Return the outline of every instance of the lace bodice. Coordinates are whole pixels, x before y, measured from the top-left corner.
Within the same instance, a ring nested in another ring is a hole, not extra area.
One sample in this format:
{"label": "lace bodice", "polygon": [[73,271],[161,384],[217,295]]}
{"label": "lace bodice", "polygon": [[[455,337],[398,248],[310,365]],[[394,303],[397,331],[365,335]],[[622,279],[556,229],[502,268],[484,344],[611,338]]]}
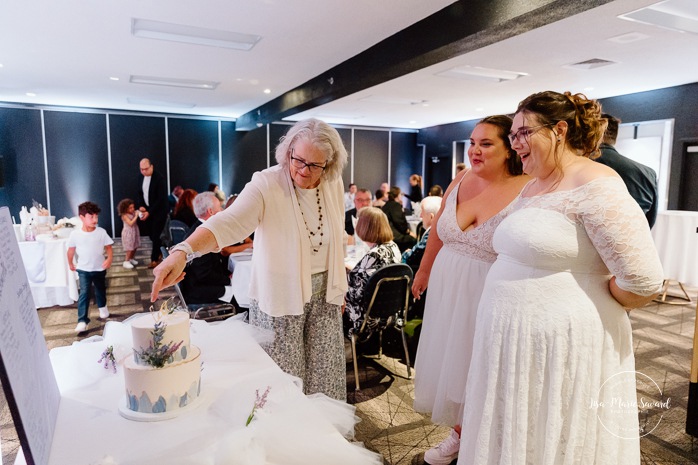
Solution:
{"label": "lace bodice", "polygon": [[444,245],[457,253],[490,263],[494,262],[497,256],[492,244],[492,238],[495,231],[501,222],[511,210],[512,204],[510,204],[497,214],[483,223],[474,228],[464,231],[459,228],[456,216],[457,199],[460,183],[450,193],[437,225],[438,234]]}
{"label": "lace bodice", "polygon": [[[661,287],[663,276],[661,265],[645,218],[640,208],[628,193],[621,179],[614,177],[602,177],[571,190],[554,192],[532,197],[519,197],[512,203],[512,211],[502,223],[493,240],[493,247],[503,260],[513,260],[536,268],[571,272],[615,275],[619,288],[641,295],[651,295]],[[524,232],[533,230],[533,234]]]}

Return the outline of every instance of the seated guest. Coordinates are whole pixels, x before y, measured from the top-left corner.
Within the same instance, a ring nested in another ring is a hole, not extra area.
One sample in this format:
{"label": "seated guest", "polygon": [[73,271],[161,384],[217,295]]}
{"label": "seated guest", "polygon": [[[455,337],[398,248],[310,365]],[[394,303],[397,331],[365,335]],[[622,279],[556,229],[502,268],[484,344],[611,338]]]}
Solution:
{"label": "seated guest", "polygon": [[190,189],[185,189],[182,193],[177,202],[173,212],[172,219],[180,221],[184,223],[190,228],[197,220],[197,217],[194,211],[193,205],[193,201],[197,194],[196,190]]}
{"label": "seated guest", "polygon": [[177,185],[169,195],[168,198],[169,209],[170,213],[172,213],[175,207],[177,202],[183,191],[183,189],[181,185]]}
{"label": "seated guest", "polygon": [[364,319],[365,311],[363,304],[364,292],[369,279],[377,270],[389,264],[399,263],[400,257],[397,245],[392,241],[393,235],[386,216],[381,210],[370,207],[365,207],[360,209],[356,226],[356,233],[370,248],[366,254],[349,273],[348,280],[349,287],[345,297],[346,305],[343,316],[345,333],[348,337],[354,332],[359,330]]}
{"label": "seated guest", "polygon": [[[191,261],[185,268],[185,276],[181,284],[182,293],[187,304],[201,304],[214,303],[218,301],[229,303],[233,300],[230,273],[228,269],[228,254],[224,254],[223,250],[217,253],[208,253]],[[188,233],[187,238],[206,220],[222,210],[220,201],[213,192],[208,191],[197,195],[194,199],[193,204],[197,219]]]}
{"label": "seated guest", "polygon": [[414,234],[411,230],[406,218],[402,205],[402,193],[399,187],[393,186],[388,192],[388,200],[382,208],[387,217],[394,236],[394,241],[402,252],[413,246],[417,242]]}
{"label": "seated guest", "polygon": [[362,208],[371,206],[371,194],[368,189],[360,188],[355,191],[353,202],[354,207],[345,212],[345,230],[349,237],[349,244],[355,244],[355,226],[358,216],[358,211]]}
{"label": "seated guest", "polygon": [[373,207],[381,208],[385,204],[388,199],[388,192],[381,189],[377,189],[375,193],[375,199],[373,202]]}
{"label": "seated guest", "polygon": [[401,262],[409,265],[416,274],[423,256],[426,246],[431,226],[434,218],[441,206],[442,201],[442,197],[434,196],[428,196],[423,199],[421,203],[421,209],[420,216],[424,230],[423,234],[415,246],[405,251],[402,255]]}
{"label": "seated guest", "polygon": [[443,197],[443,189],[440,185],[436,184],[431,187],[429,191],[429,196],[434,196]]}

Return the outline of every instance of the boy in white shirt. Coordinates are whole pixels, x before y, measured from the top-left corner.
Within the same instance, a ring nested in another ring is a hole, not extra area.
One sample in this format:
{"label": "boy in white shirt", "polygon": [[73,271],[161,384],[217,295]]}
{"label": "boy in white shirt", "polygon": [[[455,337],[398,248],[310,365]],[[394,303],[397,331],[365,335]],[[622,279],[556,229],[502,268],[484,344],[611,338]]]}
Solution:
{"label": "boy in white shirt", "polygon": [[[75,329],[78,333],[86,331],[90,320],[88,316],[90,289],[94,283],[96,300],[99,310],[99,315],[103,320],[110,315],[106,303],[106,270],[111,266],[113,253],[112,248],[113,241],[103,228],[97,226],[99,212],[101,211],[97,204],[88,201],[79,205],[78,211],[82,224],[82,229],[73,231],[69,237],[67,257],[71,271],[77,271],[79,277],[80,293],[78,301],[78,323]],[[77,252],[77,265],[73,260]]]}

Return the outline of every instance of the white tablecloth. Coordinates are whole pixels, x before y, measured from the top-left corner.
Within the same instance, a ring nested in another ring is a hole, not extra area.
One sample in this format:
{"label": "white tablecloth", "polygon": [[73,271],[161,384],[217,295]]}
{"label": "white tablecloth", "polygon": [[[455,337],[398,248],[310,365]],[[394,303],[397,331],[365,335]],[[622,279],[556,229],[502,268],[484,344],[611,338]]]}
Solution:
{"label": "white tablecloth", "polygon": [[[112,344],[118,361],[132,356],[130,326],[114,321],[107,322],[104,339],[52,349],[50,356],[61,394],[60,408],[48,465],[146,465],[154,464],[193,465],[336,464],[348,465],[383,464],[379,456],[347,441],[344,436],[353,435],[354,407],[322,396],[304,396],[298,385],[298,380],[282,372],[255,341],[265,335],[237,319],[229,319],[217,325],[198,320],[192,321],[191,342],[201,349],[203,362],[201,395],[197,404],[176,418],[155,422],[141,422],[124,419],[118,412],[118,405],[125,402],[122,362],[118,366],[116,375],[97,362],[103,349]],[[255,401],[255,390],[263,391],[271,385],[267,403],[247,428],[245,423]],[[20,453],[16,465],[25,463]]]}
{"label": "white tablecloth", "polygon": [[231,280],[231,285],[233,289],[233,294],[239,306],[245,308],[249,308],[250,304],[249,293],[249,286],[251,278],[251,263],[252,253],[243,252],[236,254],[232,254],[229,258],[228,268],[233,274]]}
{"label": "white tablecloth", "polygon": [[652,234],[664,271],[665,278],[693,286],[698,286],[698,212],[686,211],[664,211],[658,213],[657,220],[652,230]]}
{"label": "white tablecloth", "polygon": [[28,242],[19,242],[20,251],[27,274],[34,302],[37,308],[48,307],[59,305],[72,305],[78,298],[77,274],[69,269],[67,258],[67,239],[48,239]]}

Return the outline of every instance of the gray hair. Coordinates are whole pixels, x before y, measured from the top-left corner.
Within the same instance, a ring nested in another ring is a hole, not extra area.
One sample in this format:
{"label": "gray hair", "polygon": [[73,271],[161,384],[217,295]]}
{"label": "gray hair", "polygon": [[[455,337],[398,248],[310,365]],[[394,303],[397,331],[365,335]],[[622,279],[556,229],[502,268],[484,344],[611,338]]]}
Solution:
{"label": "gray hair", "polygon": [[195,214],[197,218],[202,219],[205,217],[206,213],[209,208],[213,209],[217,203],[220,205],[220,201],[212,191],[208,191],[197,194],[193,201],[193,209]]}
{"label": "gray hair", "polygon": [[439,196],[426,196],[421,202],[421,211],[435,215],[437,213],[441,206],[443,198]]}
{"label": "gray hair", "polygon": [[337,130],[321,120],[312,118],[296,122],[281,139],[275,151],[275,157],[278,164],[287,169],[289,165],[291,146],[300,139],[306,141],[325,154],[327,163],[322,175],[322,179],[333,180],[339,177],[347,163],[348,155]]}

